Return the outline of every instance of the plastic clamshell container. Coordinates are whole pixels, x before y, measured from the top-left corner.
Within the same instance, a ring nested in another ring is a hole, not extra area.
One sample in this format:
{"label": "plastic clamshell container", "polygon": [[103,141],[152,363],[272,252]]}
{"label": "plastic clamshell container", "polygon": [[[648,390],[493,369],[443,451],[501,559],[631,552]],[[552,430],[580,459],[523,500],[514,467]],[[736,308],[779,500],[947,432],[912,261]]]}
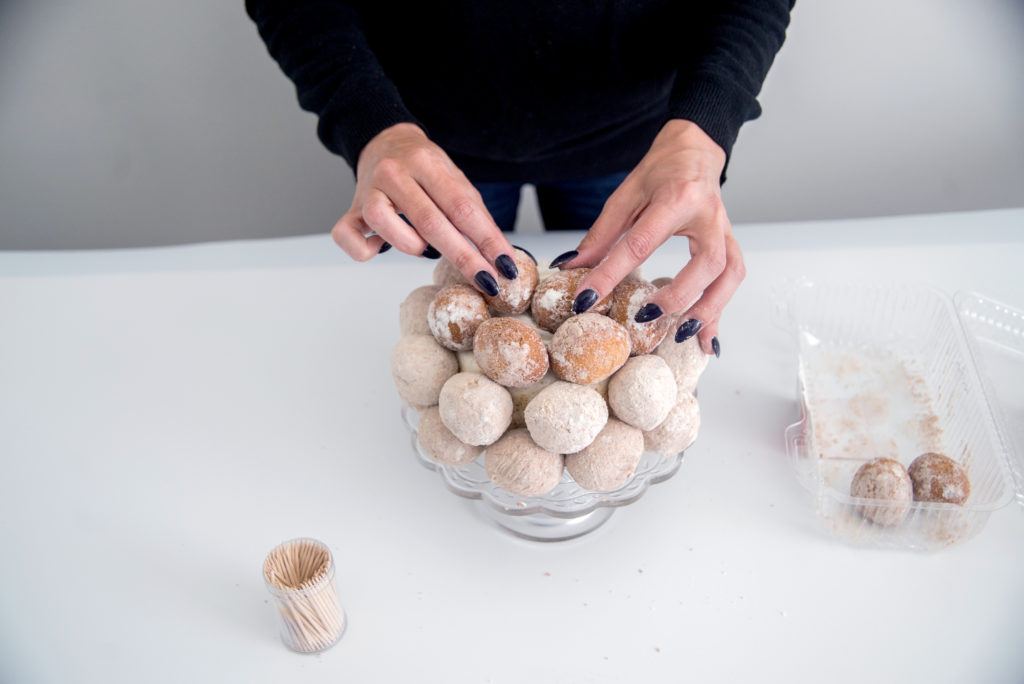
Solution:
{"label": "plastic clamshell container", "polygon": [[[801,420],[786,429],[787,448],[801,483],[812,493],[819,514],[827,530],[849,542],[865,546],[933,551],[970,539],[982,529],[990,514],[1019,496],[1013,450],[1001,427],[1006,421],[975,359],[976,342],[969,336],[952,301],[936,289],[919,285],[802,284],[791,289],[784,310],[796,333],[798,348],[798,387],[802,411]],[[965,466],[972,489],[964,505],[926,502],[901,503],[853,497],[849,490],[854,475],[863,464],[881,456],[894,459],[906,466],[924,452],[941,452]]]}

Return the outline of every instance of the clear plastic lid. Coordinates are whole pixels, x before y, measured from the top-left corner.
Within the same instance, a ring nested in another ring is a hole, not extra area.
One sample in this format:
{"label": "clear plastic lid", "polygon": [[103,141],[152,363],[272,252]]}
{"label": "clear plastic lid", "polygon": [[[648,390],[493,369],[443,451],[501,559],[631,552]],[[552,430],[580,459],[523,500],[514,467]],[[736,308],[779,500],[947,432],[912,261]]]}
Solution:
{"label": "clear plastic lid", "polygon": [[959,292],[953,297],[957,313],[968,335],[974,357],[982,376],[986,398],[1001,439],[1014,480],[1017,502],[1024,506],[1024,311],[1015,308],[974,292]]}

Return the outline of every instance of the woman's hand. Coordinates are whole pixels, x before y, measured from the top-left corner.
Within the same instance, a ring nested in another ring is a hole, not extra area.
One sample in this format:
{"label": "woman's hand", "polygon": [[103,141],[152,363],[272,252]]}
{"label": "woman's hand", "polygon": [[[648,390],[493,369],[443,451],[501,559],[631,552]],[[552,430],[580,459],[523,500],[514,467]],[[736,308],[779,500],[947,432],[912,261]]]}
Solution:
{"label": "woman's hand", "polygon": [[403,123],[385,129],[366,144],[358,159],[356,186],[352,206],[333,228],[332,238],[349,256],[358,261],[365,261],[387,249],[386,243],[407,254],[435,258],[444,255],[471,282],[490,295],[497,295],[496,272],[512,280],[517,274],[512,257],[513,249],[492,219],[477,191],[441,148],[429,140],[424,132],[415,124]]}
{"label": "woman's hand", "polygon": [[676,340],[681,341],[697,333],[704,352],[719,354],[717,335],[720,315],[745,275],[743,260],[721,200],[720,179],[726,159],[724,151],[695,124],[682,120],[672,120],[663,127],[646,155],[609,198],[597,220],[578,247],[578,255],[560,262],[571,267],[595,266],[580,285],[573,311],[582,312],[607,295],[619,282],[672,236],[684,236],[689,239],[690,259],[669,284],[654,293],[637,315],[638,322],[649,321],[664,315],[682,314]]}

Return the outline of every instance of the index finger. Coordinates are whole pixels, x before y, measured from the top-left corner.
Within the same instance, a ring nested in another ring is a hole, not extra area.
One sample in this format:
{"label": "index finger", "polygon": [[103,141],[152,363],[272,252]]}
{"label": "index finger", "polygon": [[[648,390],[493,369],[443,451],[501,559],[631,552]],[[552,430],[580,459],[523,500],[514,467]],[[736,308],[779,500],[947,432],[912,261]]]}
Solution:
{"label": "index finger", "polygon": [[[515,275],[509,268],[514,249],[490,215],[479,193],[464,176],[438,174],[430,177],[417,179],[424,191],[445,215],[452,226],[473,244],[487,262],[494,265],[505,278]],[[465,276],[472,278],[475,274],[466,270],[474,260],[463,252],[473,248],[463,240],[464,244],[448,243],[457,246],[455,254],[448,254],[441,246],[437,245]],[[509,262],[498,262],[503,256],[508,258]]]}
{"label": "index finger", "polygon": [[686,209],[683,213],[667,204],[651,204],[641,213],[634,224],[611,249],[606,258],[591,270],[579,285],[579,293],[592,289],[598,297],[589,297],[596,302],[609,294],[620,281],[648,258],[685,223],[692,209]]}

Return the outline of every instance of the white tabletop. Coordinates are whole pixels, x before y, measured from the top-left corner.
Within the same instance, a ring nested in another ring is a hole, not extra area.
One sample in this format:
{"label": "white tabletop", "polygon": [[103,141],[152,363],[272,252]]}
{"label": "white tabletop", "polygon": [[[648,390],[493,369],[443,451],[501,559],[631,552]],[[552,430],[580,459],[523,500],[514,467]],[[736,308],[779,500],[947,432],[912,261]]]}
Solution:
{"label": "white tabletop", "polygon": [[[1024,676],[1024,511],[1015,504],[995,512],[976,539],[930,554],[855,548],[824,533],[786,458],[782,430],[797,418],[794,348],[772,317],[772,289],[790,278],[925,281],[950,294],[964,288],[1024,306],[1024,209],[1018,210],[840,222],[737,226],[749,273],[721,326],[722,358],[712,360],[700,383],[703,430],[674,478],[655,486],[591,535],[549,545],[515,538],[487,522],[413,458],[389,374],[388,355],[398,336],[397,306],[408,291],[430,281],[433,263],[391,252],[368,264],[351,264],[326,236],[142,250],[66,253],[0,253],[0,682],[708,682],[1020,682]],[[277,639],[278,620],[260,576],[263,557],[278,541],[312,536],[329,544],[338,563],[336,586],[350,624],[338,646],[316,657],[291,653]],[[519,235],[515,240],[543,259],[575,246],[579,234]],[[659,251],[644,270],[650,278],[675,273],[687,251],[682,239]]]}

